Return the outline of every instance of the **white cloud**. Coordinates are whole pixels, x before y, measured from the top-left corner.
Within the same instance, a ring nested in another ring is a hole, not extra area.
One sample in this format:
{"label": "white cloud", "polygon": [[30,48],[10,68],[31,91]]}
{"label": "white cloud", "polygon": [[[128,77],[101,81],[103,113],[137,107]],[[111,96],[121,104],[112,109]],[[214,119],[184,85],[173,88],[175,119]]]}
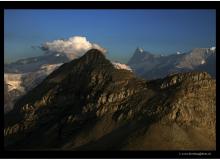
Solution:
{"label": "white cloud", "polygon": [[55,40],[51,42],[48,42],[44,43],[41,47],[41,49],[49,53],[52,53],[57,54],[57,53],[61,54],[65,54],[68,58],[73,59],[74,59],[83,55],[84,53],[93,48],[98,49],[104,53],[106,53],[106,49],[104,48],[103,48],[97,44],[89,42],[86,38],[86,37],[77,36],[73,36],[68,39],[65,40],[61,39]]}
{"label": "white cloud", "polygon": [[111,62],[114,66],[116,69],[121,69],[128,70],[132,72],[132,68],[131,70],[130,66],[128,66],[128,65],[116,62]]}

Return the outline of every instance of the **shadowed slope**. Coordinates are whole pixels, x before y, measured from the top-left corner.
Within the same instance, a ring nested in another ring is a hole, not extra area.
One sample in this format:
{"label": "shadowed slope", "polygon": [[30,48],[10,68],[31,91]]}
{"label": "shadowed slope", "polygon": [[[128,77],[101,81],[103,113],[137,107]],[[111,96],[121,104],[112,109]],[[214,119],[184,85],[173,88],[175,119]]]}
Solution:
{"label": "shadowed slope", "polygon": [[110,150],[127,149],[131,150],[170,149],[215,149],[215,81],[206,73],[200,72],[179,74],[171,75],[165,78],[152,81],[147,81],[135,77],[132,72],[121,69],[115,69],[109,60],[98,50],[92,49],[80,58],[65,64],[51,74],[39,85],[28,93],[16,103],[14,110],[6,115],[5,122],[5,147],[8,149],[50,149],[73,150]]}

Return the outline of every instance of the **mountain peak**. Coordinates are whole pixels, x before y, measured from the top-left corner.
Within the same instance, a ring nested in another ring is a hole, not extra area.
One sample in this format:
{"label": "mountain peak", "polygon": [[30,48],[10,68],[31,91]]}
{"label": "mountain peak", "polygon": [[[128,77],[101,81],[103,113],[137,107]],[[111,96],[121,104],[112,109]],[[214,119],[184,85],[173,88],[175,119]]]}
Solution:
{"label": "mountain peak", "polygon": [[107,63],[107,64],[111,64],[109,60],[107,60],[104,54],[104,53],[97,49],[90,49],[92,50],[88,50],[83,56],[78,59],[80,62],[80,64],[88,64],[92,66],[96,66],[100,64]]}
{"label": "mountain peak", "polygon": [[[216,133],[215,129],[216,123],[216,82],[205,72],[200,72],[178,73],[156,80],[146,81],[140,78],[134,76],[132,72],[125,70],[126,66],[117,62],[112,64],[105,56],[102,52],[96,49],[92,49],[87,52],[82,57],[71,61],[62,65],[37,86],[22,97],[16,102],[13,110],[5,115],[4,136],[4,145],[5,149],[10,150],[14,149],[31,150],[41,149],[46,150],[94,150],[110,150],[114,148],[122,150],[126,149],[135,150],[139,149],[144,150],[166,150],[173,146],[177,146],[181,149],[198,149],[207,150],[216,149]],[[158,62],[156,58],[150,54],[136,54],[133,60],[148,60],[157,66]],[[6,102],[8,92],[4,93]],[[148,64],[148,68],[153,67]],[[5,90],[8,88],[5,84]]]}
{"label": "mountain peak", "polygon": [[135,52],[139,53],[143,53],[144,51],[144,49],[139,47],[137,47]]}
{"label": "mountain peak", "polygon": [[103,57],[102,58],[104,57],[105,59],[105,57],[104,53],[97,49],[92,49],[88,50],[85,54],[84,57],[88,57],[92,58],[96,57],[96,58],[100,57],[99,58]]}
{"label": "mountain peak", "polygon": [[140,47],[136,48],[136,49],[133,55],[129,61],[128,63],[129,65],[132,64],[137,63],[135,62],[142,61],[147,59],[150,60],[148,59],[153,59],[155,56],[149,52],[144,50],[143,48],[138,48]]}
{"label": "mountain peak", "polygon": [[141,56],[148,55],[154,55],[149,52],[150,51],[145,51],[143,48],[137,47],[134,53],[134,55],[143,55]]}

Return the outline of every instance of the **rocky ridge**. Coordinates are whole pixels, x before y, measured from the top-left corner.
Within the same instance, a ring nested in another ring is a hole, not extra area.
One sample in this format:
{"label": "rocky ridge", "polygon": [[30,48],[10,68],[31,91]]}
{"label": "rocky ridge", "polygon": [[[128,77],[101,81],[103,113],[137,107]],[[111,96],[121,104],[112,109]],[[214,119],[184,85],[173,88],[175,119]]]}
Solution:
{"label": "rocky ridge", "polygon": [[170,75],[162,79],[147,81],[136,77],[132,72],[122,69],[115,69],[111,62],[98,50],[92,49],[80,58],[64,64],[47,77],[42,83],[30,91],[15,104],[15,109],[5,115],[5,127],[4,132],[6,149],[49,149],[72,150],[149,150],[177,150],[190,150],[188,149],[196,150],[200,149],[205,150],[214,150],[216,145],[215,142],[215,131],[216,89],[215,82],[210,75],[205,72],[196,72],[182,73]]}
{"label": "rocky ridge", "polygon": [[184,53],[177,52],[176,54],[165,55],[167,56],[153,54],[142,49],[141,48],[137,48],[128,63],[128,64],[135,73],[139,76],[149,80],[152,79],[163,78],[167,76],[169,74],[176,73],[191,72],[196,71],[205,72],[209,73],[214,79],[216,76],[216,50],[215,46],[210,48],[195,48],[188,52]]}

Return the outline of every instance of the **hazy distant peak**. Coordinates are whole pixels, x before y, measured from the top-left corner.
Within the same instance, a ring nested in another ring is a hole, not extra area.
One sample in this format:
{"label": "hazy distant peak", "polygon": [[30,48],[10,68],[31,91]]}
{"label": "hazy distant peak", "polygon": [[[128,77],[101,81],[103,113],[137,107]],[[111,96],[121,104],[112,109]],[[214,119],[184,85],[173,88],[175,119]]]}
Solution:
{"label": "hazy distant peak", "polygon": [[163,56],[149,53],[145,51],[142,54],[138,53],[134,53],[133,55],[128,62],[129,65],[136,74],[144,78],[148,79],[152,79],[165,77],[168,73],[183,72],[195,70],[198,71],[205,71],[212,75],[214,78],[215,76],[215,65],[216,47],[205,47],[203,48],[196,48],[192,49],[188,52],[181,52],[177,50],[176,53],[175,53],[168,55]]}
{"label": "hazy distant peak", "polygon": [[192,52],[196,52],[207,51],[205,52],[211,51],[215,51],[216,49],[216,47],[213,47],[209,48],[196,48],[192,49],[191,53]]}
{"label": "hazy distant peak", "polygon": [[138,47],[138,49],[137,47],[134,53],[134,55],[141,56],[149,55],[153,55],[151,52],[147,51],[143,48]]}
{"label": "hazy distant peak", "polygon": [[138,52],[143,53],[144,51],[144,49],[139,47],[135,50]]}
{"label": "hazy distant peak", "polygon": [[139,54],[146,53],[146,52],[143,48],[137,47],[135,51],[136,54]]}

